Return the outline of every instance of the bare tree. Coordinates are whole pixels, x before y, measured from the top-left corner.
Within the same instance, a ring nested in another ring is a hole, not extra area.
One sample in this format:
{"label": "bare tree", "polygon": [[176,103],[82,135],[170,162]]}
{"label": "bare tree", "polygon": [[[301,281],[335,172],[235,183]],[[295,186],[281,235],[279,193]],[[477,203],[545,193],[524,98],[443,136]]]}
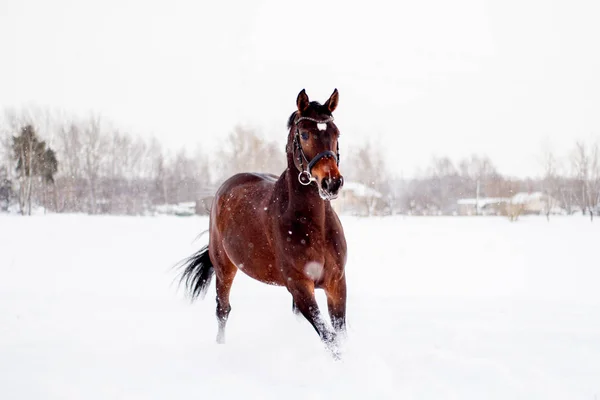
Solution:
{"label": "bare tree", "polygon": [[[590,167],[590,159],[587,148],[584,142],[577,141],[571,157],[574,179],[576,180],[577,188],[575,195],[582,211],[582,214],[585,216],[590,206],[589,202],[590,198],[589,193]],[[593,212],[590,207],[590,214],[593,220]]]}
{"label": "bare tree", "polygon": [[67,122],[59,129],[59,138],[60,148],[64,164],[65,172],[69,177],[74,178],[81,176],[82,170],[82,162],[81,155],[83,154],[82,149],[82,135],[81,128],[74,122]]}
{"label": "bare tree", "polygon": [[98,211],[98,181],[101,169],[106,153],[107,142],[105,138],[102,134],[101,125],[101,120],[99,116],[91,116],[83,132],[82,142],[83,160],[83,172],[88,182],[89,194],[89,212],[95,215]]}
{"label": "bare tree", "polygon": [[278,149],[275,143],[266,141],[258,135],[255,130],[245,127],[237,125],[228,136],[223,147],[217,153],[217,158],[220,162],[221,170],[221,179],[225,179],[236,173],[245,172],[256,172],[271,173],[279,175],[285,168],[286,162],[285,158]]}
{"label": "bare tree", "polygon": [[445,213],[448,209],[453,207],[456,202],[456,198],[453,192],[459,183],[459,175],[452,161],[447,157],[438,158],[434,157],[431,162],[428,172],[430,191],[429,201],[434,204],[440,212]]}
{"label": "bare tree", "polygon": [[[172,158],[168,156],[156,139],[149,141],[111,128],[107,121],[97,116],[84,120],[80,120],[39,107],[31,107],[23,110],[5,109],[0,118],[0,170],[2,174],[2,207],[6,208],[8,189],[14,186],[17,193],[21,190],[25,191],[21,199],[30,199],[32,203],[41,202],[59,212],[70,211],[96,213],[102,212],[136,214],[143,213],[157,203],[195,200],[202,187],[209,185],[211,176],[206,156],[200,152],[191,157],[182,151]],[[56,143],[57,151],[54,158],[61,161],[61,169],[56,176],[56,181],[44,181],[43,177],[17,179],[17,162],[14,156],[12,137],[25,125],[30,125],[45,136]],[[275,171],[280,174],[286,161],[277,151],[277,157],[271,157],[276,145],[246,137],[245,132],[238,132],[239,138],[234,139],[224,148],[231,151],[227,160],[251,160],[258,171],[266,165],[268,170],[274,170],[267,164],[275,159],[282,165]],[[233,152],[240,150],[229,146],[238,143],[237,139],[246,140],[245,152],[239,156]],[[54,194],[54,201],[50,201],[50,194]]]}
{"label": "bare tree", "polygon": [[4,122],[0,134],[1,134],[0,141],[0,154],[3,153],[3,162],[7,176],[6,180],[17,181],[15,174],[16,172],[16,163],[13,151],[13,135],[18,132],[22,126],[31,122],[23,117],[22,113],[12,108],[8,108],[4,110],[3,117]]}
{"label": "bare tree", "polygon": [[383,184],[383,188],[382,193],[384,194],[388,209],[389,215],[395,215],[400,212],[401,212],[406,208],[402,202],[403,198],[408,192],[406,182],[401,175],[399,176],[390,178]]}
{"label": "bare tree", "polygon": [[362,201],[367,211],[367,215],[373,215],[381,205],[382,199],[382,193],[387,187],[386,183],[390,176],[387,170],[383,155],[379,149],[367,142],[363,145],[356,148],[356,150],[347,157],[344,166],[345,176],[348,181],[354,181],[365,185],[368,189],[363,192]]}
{"label": "bare tree", "polygon": [[58,131],[58,152],[63,163],[62,174],[58,176],[59,185],[61,188],[62,202],[57,205],[57,211],[63,211],[66,209],[70,211],[80,211],[81,201],[79,194],[79,185],[83,180],[83,127],[73,120],[64,120]]}
{"label": "bare tree", "polygon": [[148,146],[145,141],[138,137],[131,140],[129,146],[129,150],[127,160],[127,170],[123,178],[124,185],[126,192],[130,194],[125,199],[125,209],[128,214],[140,214],[150,201],[148,190],[150,186],[148,183],[151,177],[151,171],[146,162],[148,150]]}
{"label": "bare tree", "polygon": [[[3,171],[2,179],[7,182],[11,180],[12,175],[11,174],[13,162],[12,150],[11,143],[11,136],[7,130],[0,128],[0,171]],[[4,185],[6,186],[6,182]]]}
{"label": "bare tree", "polygon": [[588,191],[590,214],[590,218],[593,220],[594,213],[600,212],[600,146],[597,140],[591,147],[590,156],[590,165]]}
{"label": "bare tree", "polygon": [[153,179],[155,187],[159,194],[160,203],[165,204],[169,204],[170,200],[168,180],[168,168],[166,164],[165,154],[163,152],[157,144],[154,141],[151,147],[153,164]]}
{"label": "bare tree", "polygon": [[172,178],[169,180],[172,186],[171,189],[175,196],[175,202],[194,201],[196,198],[196,178],[199,171],[193,159],[188,157],[185,150],[181,149],[176,155],[173,161],[172,172]]}
{"label": "bare tree", "polygon": [[544,173],[543,180],[543,190],[546,200],[546,208],[545,212],[547,220],[549,221],[552,210],[558,205],[556,199],[560,191],[560,182],[558,174],[558,160],[550,149],[550,148],[546,146],[542,155],[542,164]]}

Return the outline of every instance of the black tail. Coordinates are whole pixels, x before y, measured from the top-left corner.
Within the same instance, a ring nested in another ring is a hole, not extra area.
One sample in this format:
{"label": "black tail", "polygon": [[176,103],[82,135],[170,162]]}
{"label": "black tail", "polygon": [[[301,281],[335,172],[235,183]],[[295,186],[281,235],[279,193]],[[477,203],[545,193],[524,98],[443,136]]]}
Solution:
{"label": "black tail", "polygon": [[209,256],[208,246],[203,246],[199,251],[182,262],[182,266],[185,267],[180,279],[180,284],[185,282],[186,289],[192,300],[193,300],[199,297],[204,298],[212,279],[214,272],[214,268]]}

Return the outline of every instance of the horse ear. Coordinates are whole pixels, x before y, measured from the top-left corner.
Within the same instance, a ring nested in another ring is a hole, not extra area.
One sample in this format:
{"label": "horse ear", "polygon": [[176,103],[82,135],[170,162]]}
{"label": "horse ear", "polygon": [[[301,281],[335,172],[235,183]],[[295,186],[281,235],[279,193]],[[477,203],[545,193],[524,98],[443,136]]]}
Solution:
{"label": "horse ear", "polygon": [[305,89],[301,89],[303,90],[298,94],[297,100],[297,104],[298,112],[301,114],[308,108],[309,104],[309,99],[305,91]]}
{"label": "horse ear", "polygon": [[326,107],[327,107],[330,112],[333,112],[337,107],[339,99],[339,94],[337,88],[333,90],[333,92],[329,99],[328,99],[324,105]]}

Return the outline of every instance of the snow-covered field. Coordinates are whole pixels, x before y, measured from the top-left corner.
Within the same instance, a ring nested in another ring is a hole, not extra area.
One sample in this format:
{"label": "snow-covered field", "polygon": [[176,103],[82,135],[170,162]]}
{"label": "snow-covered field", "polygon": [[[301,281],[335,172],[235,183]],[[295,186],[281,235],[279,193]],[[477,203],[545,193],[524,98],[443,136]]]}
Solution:
{"label": "snow-covered field", "polygon": [[[342,361],[332,361],[308,323],[291,313],[291,298],[285,289],[261,284],[238,273],[231,295],[232,306],[226,346],[215,344],[214,282],[206,299],[191,305],[176,285],[173,264],[205,244],[207,237],[192,241],[208,224],[205,218],[150,217],[146,218],[47,215],[34,217],[0,216],[0,399],[355,399],[370,398],[411,399],[600,399],[600,222],[591,223],[585,218],[525,218],[515,224],[501,218],[343,218],[349,249],[348,274],[349,294],[348,312],[349,334]],[[319,292],[319,301],[324,307],[324,296]]]}

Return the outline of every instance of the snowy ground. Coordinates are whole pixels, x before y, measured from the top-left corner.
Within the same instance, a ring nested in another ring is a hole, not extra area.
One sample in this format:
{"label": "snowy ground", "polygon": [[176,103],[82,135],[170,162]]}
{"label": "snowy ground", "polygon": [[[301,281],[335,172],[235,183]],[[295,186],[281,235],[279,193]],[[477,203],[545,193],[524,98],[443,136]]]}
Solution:
{"label": "snowy ground", "polygon": [[600,222],[591,223],[583,217],[557,218],[548,223],[542,218],[527,218],[513,224],[502,218],[425,218],[343,219],[349,246],[348,276],[349,290],[349,336],[341,363],[331,360],[309,324],[291,314],[291,298],[284,289],[260,284],[239,274],[232,291],[232,308],[226,346],[215,345],[214,282],[206,300],[190,305],[174,283],[173,263],[197,249],[207,238],[191,243],[198,233],[207,227],[207,219],[166,217],[144,218],[69,216],[48,215],[32,217],[0,216],[0,399],[260,399],[400,398],[405,399],[600,399]]}

